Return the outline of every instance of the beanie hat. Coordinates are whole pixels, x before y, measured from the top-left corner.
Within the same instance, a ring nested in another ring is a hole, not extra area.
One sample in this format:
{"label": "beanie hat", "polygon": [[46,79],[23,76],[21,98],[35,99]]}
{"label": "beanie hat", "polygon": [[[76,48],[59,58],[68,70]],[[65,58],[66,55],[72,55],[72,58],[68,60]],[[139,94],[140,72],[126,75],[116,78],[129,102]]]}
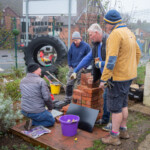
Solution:
{"label": "beanie hat", "polygon": [[30,74],[31,73],[35,71],[39,68],[41,67],[36,63],[31,63],[27,66],[27,70]]}
{"label": "beanie hat", "polygon": [[122,21],[122,19],[119,12],[115,10],[109,10],[106,15],[105,14],[104,20],[106,23],[114,25]]}
{"label": "beanie hat", "polygon": [[73,31],[72,38],[73,39],[81,39],[80,33],[76,31],[74,33]]}

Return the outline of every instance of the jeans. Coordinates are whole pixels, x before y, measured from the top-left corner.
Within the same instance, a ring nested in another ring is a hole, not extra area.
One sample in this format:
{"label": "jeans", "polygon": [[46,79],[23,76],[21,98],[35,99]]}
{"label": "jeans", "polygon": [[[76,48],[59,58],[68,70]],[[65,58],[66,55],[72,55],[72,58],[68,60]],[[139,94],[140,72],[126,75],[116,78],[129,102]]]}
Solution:
{"label": "jeans", "polygon": [[110,112],[106,111],[108,110],[107,107],[107,88],[105,88],[103,96],[104,103],[103,106],[103,113],[102,120],[106,121],[104,122],[109,122],[110,116]]}
{"label": "jeans", "polygon": [[31,119],[32,119],[32,124],[33,126],[37,126],[41,125],[45,127],[53,126],[55,122],[55,120],[52,115],[49,111],[45,110],[44,112],[38,113],[27,113],[23,111],[21,111],[22,114],[27,117]]}

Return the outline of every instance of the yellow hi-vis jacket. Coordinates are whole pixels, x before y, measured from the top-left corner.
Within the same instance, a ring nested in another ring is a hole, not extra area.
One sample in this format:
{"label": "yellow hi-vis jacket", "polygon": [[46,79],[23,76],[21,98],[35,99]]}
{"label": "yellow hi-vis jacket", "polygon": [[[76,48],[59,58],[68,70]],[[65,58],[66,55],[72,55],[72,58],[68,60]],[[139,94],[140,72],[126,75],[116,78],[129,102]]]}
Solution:
{"label": "yellow hi-vis jacket", "polygon": [[122,26],[125,24],[118,24],[112,31],[109,36],[106,43],[106,60],[105,65],[101,79],[102,81],[106,81],[111,78],[114,80],[112,81],[127,81],[133,79],[137,77],[137,67],[141,56],[141,52],[139,47],[136,41],[136,38],[134,34],[125,26]]}

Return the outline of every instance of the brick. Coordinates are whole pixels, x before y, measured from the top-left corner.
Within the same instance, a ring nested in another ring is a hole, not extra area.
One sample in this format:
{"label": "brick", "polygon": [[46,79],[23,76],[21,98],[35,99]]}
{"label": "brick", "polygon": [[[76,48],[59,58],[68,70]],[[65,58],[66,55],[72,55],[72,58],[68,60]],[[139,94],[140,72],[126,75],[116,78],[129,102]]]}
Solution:
{"label": "brick", "polygon": [[81,105],[84,107],[92,108],[88,105],[84,104]]}
{"label": "brick", "polygon": [[72,102],[75,104],[77,104],[81,105],[81,100],[79,99],[74,99],[73,97]]}
{"label": "brick", "polygon": [[81,95],[73,94],[72,98],[73,96],[73,99],[76,99],[81,100],[82,98],[82,96]]}
{"label": "brick", "polygon": [[100,88],[99,87],[97,88],[84,88],[83,91],[89,93],[89,94],[94,93],[99,93],[100,92]]}

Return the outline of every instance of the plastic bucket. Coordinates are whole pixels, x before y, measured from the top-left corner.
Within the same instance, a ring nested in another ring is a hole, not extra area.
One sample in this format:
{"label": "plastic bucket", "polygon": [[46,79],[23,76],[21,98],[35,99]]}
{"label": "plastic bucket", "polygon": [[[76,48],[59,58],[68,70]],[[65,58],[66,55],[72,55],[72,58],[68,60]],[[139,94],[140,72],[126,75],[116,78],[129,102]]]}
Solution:
{"label": "plastic bucket", "polygon": [[61,123],[62,134],[65,136],[70,136],[68,137],[73,136],[77,134],[78,123],[80,119],[80,117],[75,115],[63,115],[65,116],[61,116],[59,120]]}
{"label": "plastic bucket", "polygon": [[61,85],[58,83],[52,83],[50,84],[51,90],[51,94],[59,94],[60,93],[60,89]]}

